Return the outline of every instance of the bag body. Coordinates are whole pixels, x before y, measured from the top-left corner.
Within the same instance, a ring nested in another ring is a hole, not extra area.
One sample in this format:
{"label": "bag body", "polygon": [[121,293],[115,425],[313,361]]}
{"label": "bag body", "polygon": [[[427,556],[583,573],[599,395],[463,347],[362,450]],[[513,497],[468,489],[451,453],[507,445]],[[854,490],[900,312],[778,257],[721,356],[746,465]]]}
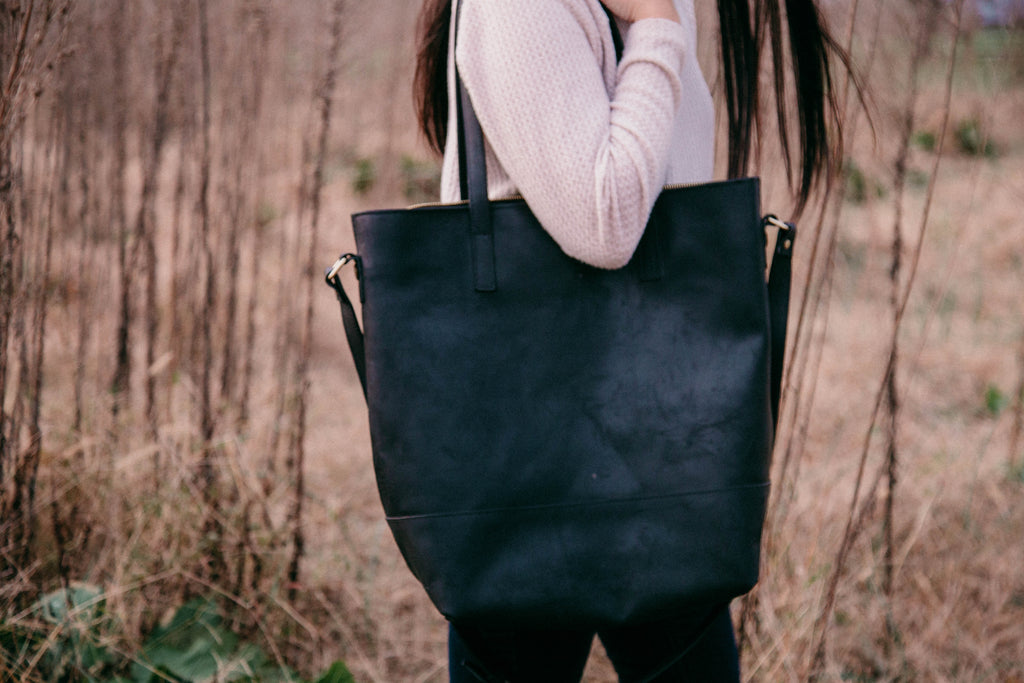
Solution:
{"label": "bag body", "polygon": [[[758,179],[743,179],[664,189],[631,262],[617,271],[595,269],[566,256],[521,200],[488,200],[483,134],[456,68],[457,107],[462,203],[360,213],[351,217],[359,255],[344,254],[326,275],[339,299],[347,337],[368,404],[375,474],[387,521],[404,558],[439,610],[455,623],[596,630],[717,608],[752,588],[758,577],[761,532],[769,490],[768,474],[784,349],[794,227],[771,217],[760,219]],[[348,262],[356,262],[363,330],[337,274]],[[768,221],[781,229],[767,284],[765,277],[765,228]]]}
{"label": "bag body", "polygon": [[772,436],[769,381],[771,357],[763,236],[756,179],[666,190],[658,200],[638,252],[627,266],[614,272],[592,268],[565,256],[521,201],[491,202],[495,285],[493,291],[476,291],[469,209],[462,205],[356,214],[353,224],[361,264],[366,384],[375,471],[387,520],[405,559],[443,615],[457,621],[599,627],[670,616],[681,610],[722,604],[756,583]]}

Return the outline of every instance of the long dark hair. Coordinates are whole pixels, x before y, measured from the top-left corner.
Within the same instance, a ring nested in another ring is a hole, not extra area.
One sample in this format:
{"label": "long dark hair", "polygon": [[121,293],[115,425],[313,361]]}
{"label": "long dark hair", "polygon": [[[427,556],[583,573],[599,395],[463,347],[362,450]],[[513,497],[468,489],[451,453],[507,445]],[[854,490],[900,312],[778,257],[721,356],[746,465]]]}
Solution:
{"label": "long dark hair", "polygon": [[[770,46],[780,146],[791,185],[798,191],[798,211],[805,205],[817,181],[828,178],[836,166],[842,147],[840,114],[830,66],[830,56],[837,59],[849,71],[849,58],[828,32],[813,0],[717,0],[728,134],[728,175],[735,178],[746,174],[756,149],[761,106],[759,79],[761,57],[766,41]],[[419,18],[417,64],[414,82],[414,93],[421,130],[430,146],[441,154],[446,140],[448,112],[447,85],[447,57],[453,0],[425,0]],[[795,87],[794,99],[797,115],[799,164],[796,168],[788,120],[790,77]]]}

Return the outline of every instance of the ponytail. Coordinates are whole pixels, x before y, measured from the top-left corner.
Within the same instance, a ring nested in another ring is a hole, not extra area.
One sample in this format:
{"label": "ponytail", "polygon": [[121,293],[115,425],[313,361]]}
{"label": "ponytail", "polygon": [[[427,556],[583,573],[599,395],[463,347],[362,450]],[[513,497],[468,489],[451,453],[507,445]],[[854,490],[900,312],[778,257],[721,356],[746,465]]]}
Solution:
{"label": "ponytail", "polygon": [[[830,67],[829,55],[834,55],[846,69],[850,69],[848,56],[829,34],[813,0],[782,0],[783,8],[778,0],[718,0],[722,57],[729,140],[728,173],[731,178],[747,174],[752,155],[759,141],[758,131],[761,102],[758,75],[765,38],[771,45],[773,86],[779,141],[788,178],[798,197],[798,212],[806,205],[811,193],[820,180],[829,180],[842,152],[841,118]],[[795,151],[790,139],[788,123],[789,96],[787,82],[789,74],[793,80],[799,140]],[[799,180],[794,182],[794,152],[799,155]],[[787,24],[784,32],[782,26],[783,13]],[[788,48],[789,68],[784,58]],[[782,43],[788,36],[788,46]]]}
{"label": "ponytail", "polygon": [[418,25],[417,61],[414,79],[414,96],[420,127],[430,147],[442,155],[446,139],[448,118],[447,63],[452,5],[452,0],[425,0],[421,10]]}

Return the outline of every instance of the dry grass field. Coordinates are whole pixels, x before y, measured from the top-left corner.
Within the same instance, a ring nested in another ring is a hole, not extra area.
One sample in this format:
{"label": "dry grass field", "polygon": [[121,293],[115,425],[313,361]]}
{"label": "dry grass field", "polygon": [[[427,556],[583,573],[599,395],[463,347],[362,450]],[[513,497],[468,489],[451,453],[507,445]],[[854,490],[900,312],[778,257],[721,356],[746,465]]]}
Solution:
{"label": "dry grass field", "polygon": [[[322,268],[353,246],[347,216],[357,210],[414,203],[435,194],[438,170],[416,133],[409,94],[416,0],[274,2],[270,0],[2,0],[0,24],[0,681],[302,680],[433,683],[447,680],[445,626],[401,561],[382,518],[372,472],[366,412]],[[1024,31],[980,25],[970,5],[926,0],[839,0],[824,4],[840,43],[848,45],[865,87],[865,109],[848,97],[846,156],[841,182],[801,217],[789,359],[761,584],[734,606],[746,681],[1024,681]],[[784,215],[790,203],[777,152],[767,145],[760,162],[765,208]],[[611,682],[615,676],[596,645],[585,680]],[[710,83],[717,83],[714,38],[706,31],[699,50]]]}

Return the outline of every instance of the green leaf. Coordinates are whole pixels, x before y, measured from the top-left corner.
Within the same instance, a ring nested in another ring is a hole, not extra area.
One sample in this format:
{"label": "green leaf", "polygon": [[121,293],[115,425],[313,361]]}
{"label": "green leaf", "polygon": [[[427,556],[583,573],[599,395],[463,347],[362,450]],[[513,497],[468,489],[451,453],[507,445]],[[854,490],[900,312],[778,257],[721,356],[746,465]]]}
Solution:
{"label": "green leaf", "polygon": [[341,661],[335,661],[314,683],[355,683],[355,679],[344,663]]}
{"label": "green leaf", "polygon": [[997,386],[990,384],[986,389],[984,401],[986,410],[990,416],[997,416],[1009,405],[1009,397],[1001,391],[1001,389]]}
{"label": "green leaf", "polygon": [[226,683],[240,683],[247,680],[268,683],[295,679],[292,673],[269,662],[266,654],[257,644],[241,641],[237,634],[223,626],[214,600],[194,600],[179,608],[167,625],[159,627],[145,643],[139,659],[132,668],[132,680],[136,683],[161,683],[167,680],[186,682],[219,681]]}
{"label": "green leaf", "polygon": [[132,668],[132,678],[139,683],[147,683],[154,678],[153,669],[168,673],[176,680],[193,681],[213,678],[218,673],[219,661],[225,660],[237,648],[238,636],[221,627],[216,605],[211,599],[196,599],[180,607],[166,626],[158,627],[144,645],[140,659]]}
{"label": "green leaf", "polygon": [[197,598],[183,605],[176,611],[171,620],[167,625],[156,628],[147,642],[151,643],[162,642],[174,642],[183,643],[191,641],[196,633],[201,633],[220,625],[220,620],[216,605],[212,600]]}
{"label": "green leaf", "polygon": [[101,615],[103,602],[102,598],[103,592],[98,588],[85,585],[77,585],[67,590],[60,589],[47,594],[40,598],[36,605],[42,619],[52,624],[61,624],[70,617],[76,623],[89,623]]}
{"label": "green leaf", "polygon": [[267,665],[267,658],[263,651],[256,645],[251,643],[243,643],[231,657],[229,661],[223,663],[219,672],[219,679],[227,682],[256,680],[277,679],[272,668]]}
{"label": "green leaf", "polygon": [[186,649],[178,649],[164,646],[148,649],[146,653],[148,661],[158,668],[166,670],[178,678],[191,681],[207,679],[215,676],[218,671],[217,661],[213,654],[216,642],[211,639],[195,639]]}

